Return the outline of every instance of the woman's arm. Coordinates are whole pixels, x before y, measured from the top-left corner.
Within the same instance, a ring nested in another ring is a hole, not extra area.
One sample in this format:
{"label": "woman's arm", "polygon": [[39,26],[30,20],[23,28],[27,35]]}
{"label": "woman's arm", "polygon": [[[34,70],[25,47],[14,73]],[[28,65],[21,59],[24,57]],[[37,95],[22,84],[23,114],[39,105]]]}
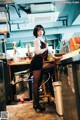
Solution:
{"label": "woman's arm", "polygon": [[35,54],[41,54],[45,52],[48,48],[47,47],[43,49],[40,48],[41,44],[39,39],[37,37],[34,41],[34,50]]}
{"label": "woman's arm", "polygon": [[56,57],[58,56],[56,56],[48,50],[48,52],[49,56],[56,60],[58,60],[62,58],[62,56]]}

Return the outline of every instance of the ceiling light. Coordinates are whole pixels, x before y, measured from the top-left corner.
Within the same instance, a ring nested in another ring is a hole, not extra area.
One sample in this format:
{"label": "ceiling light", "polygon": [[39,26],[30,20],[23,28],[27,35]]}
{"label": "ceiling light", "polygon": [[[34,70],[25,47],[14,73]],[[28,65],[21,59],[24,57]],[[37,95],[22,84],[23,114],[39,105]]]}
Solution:
{"label": "ceiling light", "polygon": [[46,13],[42,13],[34,14],[30,14],[26,15],[28,16],[28,21],[31,23],[35,22],[33,23],[38,22],[55,22],[57,20],[59,13],[60,12],[50,12]]}

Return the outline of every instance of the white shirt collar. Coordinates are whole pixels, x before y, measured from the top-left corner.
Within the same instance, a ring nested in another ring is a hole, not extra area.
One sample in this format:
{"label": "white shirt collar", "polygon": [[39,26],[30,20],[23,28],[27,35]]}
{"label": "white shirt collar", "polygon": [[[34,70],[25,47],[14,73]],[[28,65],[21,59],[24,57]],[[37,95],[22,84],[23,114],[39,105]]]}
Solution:
{"label": "white shirt collar", "polygon": [[44,41],[43,37],[38,37],[40,40],[44,42]]}

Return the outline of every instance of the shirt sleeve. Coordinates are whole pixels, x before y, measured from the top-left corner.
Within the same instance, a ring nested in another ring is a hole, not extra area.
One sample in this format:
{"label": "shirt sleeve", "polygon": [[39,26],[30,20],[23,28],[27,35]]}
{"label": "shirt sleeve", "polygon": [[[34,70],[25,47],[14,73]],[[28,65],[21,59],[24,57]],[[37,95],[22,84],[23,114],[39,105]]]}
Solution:
{"label": "shirt sleeve", "polygon": [[34,41],[34,53],[38,55],[39,54],[45,53],[44,52],[48,49],[46,48],[42,49],[40,48],[41,44],[39,39],[37,37]]}

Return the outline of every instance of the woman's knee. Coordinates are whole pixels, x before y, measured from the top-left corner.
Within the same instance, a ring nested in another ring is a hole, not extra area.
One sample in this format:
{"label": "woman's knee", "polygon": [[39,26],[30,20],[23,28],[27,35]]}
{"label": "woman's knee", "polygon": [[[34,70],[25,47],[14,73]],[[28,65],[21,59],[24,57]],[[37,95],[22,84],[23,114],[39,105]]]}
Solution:
{"label": "woman's knee", "polygon": [[43,65],[43,69],[53,68],[54,66],[54,64],[48,63],[44,63]]}

